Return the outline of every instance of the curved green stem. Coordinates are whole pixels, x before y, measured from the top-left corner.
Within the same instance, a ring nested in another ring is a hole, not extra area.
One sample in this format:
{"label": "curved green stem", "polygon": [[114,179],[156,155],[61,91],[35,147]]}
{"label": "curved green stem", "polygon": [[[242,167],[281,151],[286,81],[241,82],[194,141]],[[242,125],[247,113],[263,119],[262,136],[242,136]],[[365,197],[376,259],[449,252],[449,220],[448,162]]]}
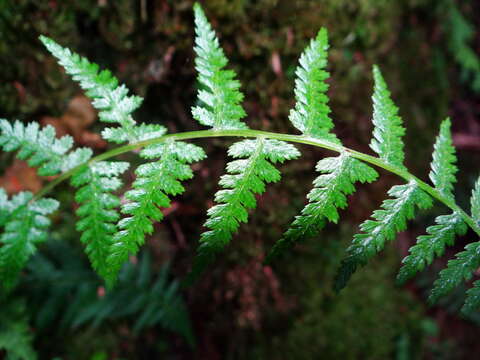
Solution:
{"label": "curved green stem", "polygon": [[[415,181],[419,187],[435,199],[441,202],[452,210],[458,213],[469,227],[480,237],[480,226],[462,209],[452,200],[444,196],[433,187],[416,177],[405,169],[391,165],[379,158],[353,150],[338,144],[323,140],[302,135],[294,135],[268,132],[264,131],[247,129],[249,130],[204,130],[171,134],[115,148],[89,160],[87,164],[91,164],[100,161],[105,160],[130,151],[142,148],[146,146],[163,142],[168,139],[181,140],[216,137],[246,137],[253,138],[262,137],[303,144],[310,145],[337,152],[346,151],[353,157],[395,174],[407,181]],[[62,174],[38,192],[31,201],[34,201],[42,197],[49,192],[57,185],[71,176],[81,167],[86,164],[82,164]]]}

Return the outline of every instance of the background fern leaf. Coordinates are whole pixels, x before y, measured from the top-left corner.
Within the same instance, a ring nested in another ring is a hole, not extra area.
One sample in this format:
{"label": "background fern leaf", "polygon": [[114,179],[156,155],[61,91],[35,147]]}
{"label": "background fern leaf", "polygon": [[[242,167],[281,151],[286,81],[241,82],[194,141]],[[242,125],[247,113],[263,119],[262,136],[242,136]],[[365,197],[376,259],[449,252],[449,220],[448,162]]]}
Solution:
{"label": "background fern leaf", "polygon": [[265,190],[265,183],[278,182],[282,176],[272,163],[282,162],[300,157],[298,150],[292,145],[281,141],[265,139],[260,137],[255,140],[246,140],[236,143],[229,148],[228,154],[237,160],[232,161],[227,164],[227,174],[222,176],[219,184],[224,188],[215,194],[216,205],[208,210],[208,219],[204,226],[209,229],[201,235],[200,244],[197,257],[194,262],[193,268],[189,282],[213,261],[216,254],[221,251],[228,244],[242,222],[246,223],[248,219],[248,210],[256,207],[255,194],[262,194]]}
{"label": "background fern leaf", "polygon": [[29,192],[21,192],[13,197],[9,205],[11,213],[5,225],[5,231],[0,238],[1,247],[0,248],[0,281],[6,291],[10,290],[15,284],[18,274],[25,264],[28,259],[35,251],[37,244],[46,240],[47,234],[46,229],[50,226],[50,221],[46,216],[57,210],[59,204],[56,200],[46,198],[31,202],[33,195]]}
{"label": "background fern leaf", "polygon": [[122,264],[127,260],[129,255],[137,252],[140,245],[144,243],[145,234],[151,234],[153,230],[152,222],[162,220],[163,215],[159,207],[170,207],[169,195],[177,195],[185,191],[180,182],[191,178],[193,174],[188,164],[201,160],[205,157],[204,151],[197,146],[183,142],[169,140],[164,143],[148,146],[141,152],[141,156],[148,159],[153,158],[160,158],[156,161],[140,165],[136,171],[137,178],[133,184],[133,189],[126,193],[124,197],[128,200],[122,207],[122,213],[128,215],[117,224],[121,230],[114,237],[110,255],[107,260],[109,270],[108,283],[112,285]]}
{"label": "background fern leaf", "polygon": [[442,122],[439,135],[434,146],[433,159],[431,165],[431,171],[429,176],[436,189],[446,197],[453,199],[453,185],[456,181],[456,177],[455,175],[458,170],[455,165],[456,161],[455,149],[452,143],[451,130],[450,132],[451,123],[448,118]]}
{"label": "background fern leaf", "polygon": [[106,261],[109,254],[112,243],[112,237],[117,231],[116,223],[119,218],[119,214],[115,209],[120,206],[120,201],[118,197],[111,193],[119,189],[123,182],[117,177],[128,169],[129,164],[125,162],[110,162],[104,161],[85,166],[72,177],[72,184],[76,187],[81,187],[76,194],[76,201],[82,204],[76,212],[77,216],[81,219],[77,223],[77,230],[82,232],[81,240],[86,246],[86,252],[91,262],[93,267],[97,273],[105,279],[108,279],[109,273]]}
{"label": "background fern leaf", "polygon": [[378,67],[374,65],[373,71],[375,86],[374,84],[373,105],[374,109],[373,118],[374,130],[370,146],[380,157],[388,163],[395,166],[403,167],[404,153],[404,145],[401,138],[405,134],[405,130],[402,125],[402,121],[398,114],[398,109],[393,102],[385,81]]}
{"label": "background fern leaf", "polygon": [[127,136],[129,141],[133,142],[138,140],[133,129],[136,124],[131,115],[140,105],[143,100],[141,97],[128,95],[129,90],[123,85],[119,85],[118,80],[107,70],[99,71],[98,65],[89,62],[86,58],[82,57],[66,48],[62,47],[50,38],[40,35],[40,39],[53,56],[57,58],[59,63],[74,80],[79,82],[80,86],[86,91],[86,95],[93,100],[92,105],[99,110],[99,120],[111,123],[118,123],[124,131],[125,136],[119,137],[111,136],[111,132],[108,130],[103,133],[104,138],[110,141],[119,143],[124,141]]}
{"label": "background fern leaf", "polygon": [[374,211],[372,218],[375,220],[367,220],[359,226],[363,233],[355,235],[352,244],[347,251],[348,255],[343,261],[338,273],[336,281],[335,287],[338,291],[343,288],[353,273],[359,265],[365,265],[370,258],[383,249],[386,241],[390,241],[394,239],[397,232],[403,231],[406,227],[408,220],[412,219],[415,215],[415,208],[425,209],[432,206],[432,200],[430,196],[418,187],[415,181],[410,181],[409,183],[392,187],[387,193],[395,199],[386,199],[382,204],[383,209]]}
{"label": "background fern leaf", "polygon": [[474,220],[479,224],[480,224],[480,177],[479,177],[476,182],[475,186],[472,192],[471,199],[471,214]]}
{"label": "background fern leaf", "polygon": [[328,220],[337,224],[339,217],[337,208],[344,209],[347,205],[347,200],[346,196],[351,194],[355,191],[354,182],[372,182],[377,179],[378,174],[374,169],[360,161],[351,157],[346,152],[342,152],[338,157],[321,159],[317,164],[316,170],[322,174],[314,180],[314,187],[307,196],[309,202],[302,211],[301,215],[297,216],[282,238],[275,245],[267,257],[266,262],[270,262],[274,257],[291,247],[297,242],[307,238],[316,236]]}
{"label": "background fern leaf", "polygon": [[216,36],[203,11],[200,5],[197,2],[194,6],[196,39],[194,49],[196,54],[195,63],[198,74],[198,80],[203,88],[200,88],[198,92],[198,99],[204,106],[197,106],[192,108],[192,114],[195,119],[204,125],[213,127],[215,129],[245,129],[248,127],[240,120],[246,115],[243,108],[240,104],[243,99],[243,95],[240,91],[240,82],[235,79],[236,73],[232,70],[225,70],[228,62]]}
{"label": "background fern leaf", "polygon": [[295,91],[296,103],[295,108],[291,110],[289,118],[293,125],[305,135],[312,137],[324,139],[336,143],[340,143],[335,134],[330,133],[334,126],[332,121],[329,116],[330,110],[326,93],[329,87],[325,80],[329,77],[329,73],[325,69],[327,65],[328,52],[327,51],[329,47],[327,30],[323,27],[315,38],[301,55],[296,73],[297,77]]}
{"label": "background fern leaf", "polygon": [[397,279],[399,283],[403,283],[412,277],[418,272],[423,270],[426,266],[430,265],[435,257],[443,255],[446,246],[452,246],[456,235],[465,235],[467,227],[460,215],[454,212],[453,214],[440,216],[435,219],[436,224],[427,228],[427,235],[423,235],[419,237],[416,244],[409,249],[410,254],[402,260],[403,266],[398,275]]}
{"label": "background fern leaf", "polygon": [[38,123],[30,123],[26,126],[18,121],[13,124],[4,119],[0,119],[0,146],[7,152],[18,150],[17,157],[20,159],[27,160],[28,164],[33,167],[39,167],[38,174],[44,176],[50,176],[67,171],[88,160],[92,155],[92,151],[87,148],[80,148],[68,153],[71,149],[73,144],[73,139],[69,136],[64,136],[60,138],[56,138],[55,129],[49,125],[41,129]]}

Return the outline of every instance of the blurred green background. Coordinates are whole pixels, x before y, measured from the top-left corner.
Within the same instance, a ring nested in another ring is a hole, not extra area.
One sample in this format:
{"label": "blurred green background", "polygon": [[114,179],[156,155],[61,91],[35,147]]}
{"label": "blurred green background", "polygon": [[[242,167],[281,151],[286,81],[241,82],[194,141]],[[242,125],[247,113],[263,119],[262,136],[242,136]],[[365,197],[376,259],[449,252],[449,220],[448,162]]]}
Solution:
{"label": "blurred green background", "polygon": [[[17,291],[0,301],[0,356],[9,359],[407,359],[467,359],[479,354],[480,312],[465,319],[458,314],[465,289],[460,289],[437,306],[428,308],[424,298],[437,274],[451,256],[475,237],[470,232],[431,267],[403,288],[394,285],[400,261],[417,237],[444,209],[439,206],[423,214],[371,264],[358,272],[345,291],[337,295],[332,290],[332,278],[357,227],[384,200],[386,190],[399,180],[386,173],[373,185],[362,186],[352,199],[340,225],[329,225],[318,238],[305,242],[270,267],[261,265],[266,252],[302,207],[314,176],[314,163],[329,153],[302,147],[303,159],[283,165],[284,181],[269,187],[248,224],[243,226],[230,247],[197,285],[182,291],[178,284],[190,267],[200,233],[226,162],[225,151],[231,140],[199,141],[210,157],[194,167],[196,177],[187,184],[185,196],[176,199],[138,257],[124,267],[118,287],[108,294],[85,260],[74,224],[75,199],[65,184],[54,194],[61,202],[50,239],[28,265]],[[331,39],[329,94],[338,136],[349,146],[368,153],[371,125],[372,64],[380,64],[407,128],[407,164],[416,175],[426,179],[434,139],[441,120],[451,115],[460,168],[456,197],[467,208],[469,193],[480,169],[480,2],[471,0],[210,0],[201,2],[243,86],[249,125],[254,128],[282,132],[294,132],[287,115],[293,104],[294,73],[300,53],[322,25],[328,28]],[[108,145],[97,135],[102,127],[77,85],[67,77],[37,39],[42,33],[108,69],[146,101],[135,117],[142,122],[165,124],[172,132],[198,129],[188,110],[195,102],[196,85],[194,68],[192,0],[0,0],[0,117],[53,124],[60,134],[71,134],[77,142],[103,152]],[[23,163],[6,154],[0,155],[0,185],[12,193],[25,189],[36,191],[48,180],[40,178]],[[133,180],[132,172],[126,176],[127,184]],[[134,153],[125,157],[136,163]]]}

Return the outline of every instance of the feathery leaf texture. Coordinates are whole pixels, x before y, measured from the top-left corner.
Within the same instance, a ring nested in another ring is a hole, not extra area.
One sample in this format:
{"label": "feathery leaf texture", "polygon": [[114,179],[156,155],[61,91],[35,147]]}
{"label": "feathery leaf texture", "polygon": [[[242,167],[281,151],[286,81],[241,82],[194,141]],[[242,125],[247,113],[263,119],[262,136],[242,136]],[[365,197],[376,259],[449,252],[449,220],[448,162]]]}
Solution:
{"label": "feathery leaf texture", "polygon": [[113,235],[118,231],[116,224],[119,218],[119,214],[116,210],[120,205],[120,199],[112,193],[121,187],[122,183],[118,176],[125,172],[129,168],[129,163],[123,162],[115,162],[104,161],[94,163],[90,165],[86,165],[71,178],[72,185],[79,188],[75,197],[76,201],[82,204],[76,212],[77,216],[81,219],[77,223],[77,230],[82,232],[81,240],[86,246],[86,252],[91,262],[93,267],[99,275],[108,280],[110,274],[107,263],[107,258],[110,253]]}
{"label": "feathery leaf texture", "polygon": [[46,216],[57,210],[59,204],[56,200],[47,198],[42,199],[32,202],[33,194],[29,192],[20,192],[9,201],[2,195],[2,209],[8,209],[9,213],[8,219],[5,223],[5,229],[0,238],[1,247],[0,248],[0,282],[4,290],[8,291],[14,286],[19,273],[30,256],[35,252],[37,244],[46,240],[47,234],[47,229],[50,225],[50,221]]}
{"label": "feathery leaf texture", "polygon": [[133,184],[133,189],[124,194],[127,201],[122,207],[122,213],[128,215],[118,223],[120,231],[115,235],[107,261],[109,272],[107,279],[110,286],[115,281],[116,275],[130,254],[135,254],[144,242],[145,234],[151,234],[153,230],[152,222],[163,220],[163,215],[159,207],[166,208],[170,206],[169,195],[175,196],[184,192],[184,188],[180,181],[192,178],[193,172],[188,164],[202,160],[206,155],[200,147],[180,141],[167,140],[166,142],[146,147],[141,153],[142,157],[149,159],[158,157],[157,161],[140,165],[136,170],[137,178]]}
{"label": "feathery leaf texture", "polygon": [[479,177],[476,182],[474,188],[472,192],[471,201],[471,211],[472,217],[476,222],[480,224],[480,177]]}
{"label": "feathery leaf texture", "polygon": [[441,194],[453,200],[453,185],[456,181],[456,177],[455,175],[458,170],[455,165],[456,161],[455,149],[453,146],[450,129],[451,125],[450,119],[447,119],[442,122],[439,135],[434,146],[433,158],[431,166],[431,171],[429,176],[435,187]]}
{"label": "feathery leaf texture", "polygon": [[126,137],[130,142],[139,141],[133,129],[136,123],[131,115],[141,104],[143,100],[140,96],[128,96],[129,91],[125,85],[120,85],[117,79],[107,70],[100,71],[98,66],[68,49],[61,46],[51,39],[42,35],[40,39],[53,56],[57,58],[59,63],[74,80],[79,82],[80,86],[86,91],[86,95],[93,100],[92,105],[99,110],[99,119],[104,122],[113,123],[118,123],[124,131],[122,137],[111,136],[111,129],[105,130],[102,134],[105,139],[110,141],[119,143],[125,141]]}
{"label": "feathery leaf texture", "polygon": [[463,281],[466,281],[471,279],[475,270],[480,266],[480,241],[478,242],[470,243],[466,245],[464,251],[456,254],[455,259],[449,260],[446,268],[441,271],[438,279],[434,282],[434,286],[429,297],[429,303],[435,303],[441,297],[446,295]]}
{"label": "feathery leaf texture", "polygon": [[416,182],[412,180],[408,183],[403,185],[397,185],[391,188],[387,194],[394,198],[386,200],[382,203],[382,209],[374,211],[372,216],[373,220],[367,220],[359,226],[363,233],[355,235],[351,245],[347,251],[348,255],[342,262],[342,264],[337,275],[335,287],[338,290],[342,289],[359,265],[364,265],[378,252],[382,250],[386,242],[394,239],[397,233],[406,229],[407,224],[407,220],[413,219],[415,215],[415,208],[426,209],[432,206],[432,199],[429,195],[419,188]]}
{"label": "feathery leaf texture", "polygon": [[243,95],[240,91],[240,82],[235,79],[236,73],[232,70],[225,70],[228,62],[216,36],[203,11],[200,5],[197,2],[194,6],[196,36],[194,49],[196,54],[195,65],[198,72],[198,80],[202,86],[198,92],[198,100],[205,106],[196,106],[192,108],[192,114],[195,119],[203,125],[212,127],[215,129],[245,129],[248,127],[240,120],[246,115],[241,103],[243,99]]}
{"label": "feathery leaf texture", "polygon": [[293,125],[305,135],[316,138],[323,139],[337,143],[341,143],[331,131],[334,126],[332,121],[329,116],[330,110],[326,93],[329,87],[325,80],[329,77],[329,73],[325,70],[327,63],[328,51],[328,36],[326,28],[322,28],[315,39],[313,39],[300,58],[298,67],[296,71],[297,78],[295,82],[295,91],[296,103],[295,108],[291,110],[289,118]]}
{"label": "feathery leaf texture", "polygon": [[475,281],[472,288],[471,288],[467,291],[467,295],[464,306],[462,308],[462,312],[467,314],[468,313],[472,313],[479,309],[480,307],[480,280],[476,280],[478,281]]}
{"label": "feathery leaf texture", "polygon": [[[443,255],[446,246],[454,245],[455,235],[461,235],[465,234],[467,227],[459,213],[453,212],[452,214],[437,217],[435,220],[436,225],[427,228],[428,235],[424,235],[419,237],[416,244],[409,249],[410,255],[403,260],[403,265],[397,278],[399,283],[403,283],[427,266],[431,264],[435,256],[439,256]],[[446,119],[441,124],[440,131],[435,144],[429,177],[437,190],[446,197],[453,200],[453,185],[456,180],[457,167],[455,165],[456,161],[455,148],[453,147],[450,129],[451,125],[450,120]]]}
{"label": "feathery leaf texture", "polygon": [[31,167],[39,167],[38,174],[44,176],[50,176],[67,171],[90,159],[92,155],[91,149],[85,148],[80,148],[70,152],[73,144],[73,139],[69,136],[64,136],[60,138],[56,138],[55,130],[50,124],[40,130],[39,123],[30,123],[26,125],[18,121],[13,124],[4,119],[0,119],[0,144],[5,152],[18,151],[17,156],[19,159],[26,160]]}
{"label": "feathery leaf texture", "polygon": [[410,254],[402,261],[403,265],[398,275],[397,279],[399,283],[403,283],[412,277],[418,272],[423,270],[426,266],[431,264],[433,260],[436,256],[443,256],[446,246],[452,246],[456,235],[465,235],[467,227],[459,214],[455,212],[449,215],[438,216],[435,220],[436,225],[431,226],[427,228],[428,234],[419,237],[416,244],[409,249]]}
{"label": "feathery leaf texture", "polygon": [[204,226],[209,229],[201,235],[197,258],[193,266],[193,276],[200,274],[214,259],[216,254],[222,251],[229,242],[241,223],[248,221],[248,210],[256,207],[255,194],[262,194],[265,190],[265,183],[278,182],[281,177],[280,173],[273,164],[297,158],[301,155],[294,146],[282,141],[265,139],[261,137],[254,140],[245,140],[234,144],[228,149],[228,154],[237,160],[232,161],[227,164],[227,174],[223,175],[219,183],[224,188],[216,193],[215,200],[217,204],[208,210],[208,219]]}
{"label": "feathery leaf texture", "polygon": [[354,182],[369,183],[374,181],[378,178],[378,173],[374,169],[362,162],[351,157],[347,152],[343,152],[338,157],[324,158],[317,163],[316,170],[322,174],[313,181],[314,187],[307,196],[309,202],[303,209],[301,215],[297,216],[282,238],[275,244],[265,262],[269,262],[277,255],[292,247],[296,242],[316,236],[325,225],[327,221],[337,223],[339,219],[338,209],[343,209],[347,207],[347,195],[353,194],[355,190]]}
{"label": "feathery leaf texture", "polygon": [[402,125],[402,121],[398,114],[398,109],[392,101],[387,85],[378,67],[374,65],[373,72],[375,84],[373,98],[373,122],[374,126],[373,137],[370,144],[371,149],[375,151],[380,157],[388,163],[395,166],[403,167],[404,155],[402,136],[406,133]]}

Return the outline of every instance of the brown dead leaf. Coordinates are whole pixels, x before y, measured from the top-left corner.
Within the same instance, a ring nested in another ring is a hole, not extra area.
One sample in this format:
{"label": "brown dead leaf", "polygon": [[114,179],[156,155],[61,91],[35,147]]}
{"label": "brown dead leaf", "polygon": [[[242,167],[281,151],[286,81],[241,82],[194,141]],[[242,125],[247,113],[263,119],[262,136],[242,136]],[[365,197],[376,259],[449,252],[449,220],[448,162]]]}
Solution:
{"label": "brown dead leaf", "polygon": [[8,194],[12,194],[16,193],[20,191],[28,190],[34,192],[34,193],[38,191],[42,188],[42,181],[36,173],[36,169],[30,168],[26,162],[19,160],[15,160],[11,166],[6,170],[4,175],[0,179],[0,187],[4,188]]}

